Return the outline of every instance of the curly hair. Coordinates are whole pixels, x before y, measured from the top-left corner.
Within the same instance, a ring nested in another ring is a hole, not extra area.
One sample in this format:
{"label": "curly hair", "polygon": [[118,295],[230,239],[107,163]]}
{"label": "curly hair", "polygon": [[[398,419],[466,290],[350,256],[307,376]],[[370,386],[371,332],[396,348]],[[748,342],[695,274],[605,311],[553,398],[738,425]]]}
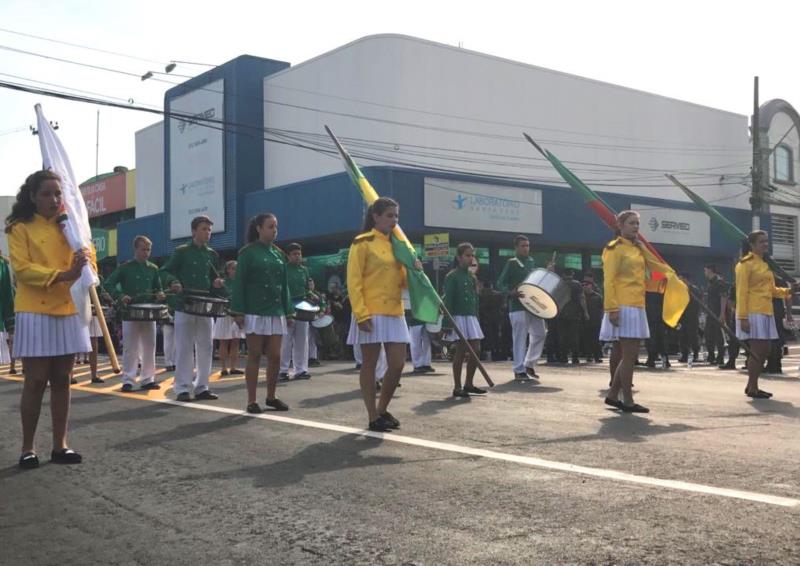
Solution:
{"label": "curly hair", "polygon": [[33,198],[44,182],[50,180],[61,182],[61,178],[54,172],[47,170],[41,170],[35,172],[27,177],[24,184],[20,188],[11,211],[5,222],[5,232],[10,233],[13,224],[17,222],[28,222],[32,220],[34,214],[37,210]]}

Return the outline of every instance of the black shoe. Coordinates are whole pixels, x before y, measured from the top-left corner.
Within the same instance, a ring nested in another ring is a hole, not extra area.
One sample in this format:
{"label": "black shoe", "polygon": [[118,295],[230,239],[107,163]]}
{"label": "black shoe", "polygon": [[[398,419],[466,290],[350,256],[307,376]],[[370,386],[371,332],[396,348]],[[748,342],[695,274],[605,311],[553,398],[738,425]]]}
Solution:
{"label": "black shoe", "polygon": [[248,404],[246,408],[246,412],[250,414],[259,414],[263,412],[261,408],[258,403],[251,403],[253,404]]}
{"label": "black shoe", "polygon": [[622,402],[618,400],[614,400],[608,397],[604,398],[604,403],[617,409],[621,409],[623,408],[623,404]]}
{"label": "black shoe", "polygon": [[596,363],[600,363],[602,362],[602,358],[601,357],[598,357],[594,358],[594,360]]}
{"label": "black shoe", "polygon": [[469,398],[469,394],[463,389],[459,388],[455,388],[452,393],[453,397],[458,398]]}
{"label": "black shoe", "polygon": [[245,372],[241,370],[237,369],[233,369],[229,371],[230,376],[231,375],[244,375]]}
{"label": "black shoe", "polygon": [[538,375],[533,367],[527,367],[526,365],[525,371],[526,375],[530,377],[535,379],[539,379]]}
{"label": "black shoe", "polygon": [[105,380],[101,378],[97,377],[92,377],[90,382],[94,384],[105,383]]}
{"label": "black shoe", "polygon": [[488,392],[486,390],[478,388],[474,386],[465,386],[463,389],[466,393],[480,395],[485,394]]}
{"label": "black shoe", "polygon": [[142,390],[160,390],[161,386],[157,383],[154,381],[142,385],[140,388]]}
{"label": "black shoe", "polygon": [[12,375],[16,375],[18,373],[16,369],[15,368],[11,368],[9,371],[9,374]]}
{"label": "black shoe", "polygon": [[416,367],[412,370],[411,374],[417,375],[421,374],[428,373],[428,370],[423,366],[419,366],[421,367]]}
{"label": "black shoe", "polygon": [[220,397],[214,393],[207,389],[200,393],[195,395],[194,400],[216,400]]}
{"label": "black shoe", "polygon": [[318,359],[309,359],[308,362],[309,367],[318,367],[322,365]]}
{"label": "black shoe", "polygon": [[189,402],[191,401],[191,397],[189,393],[188,392],[184,392],[179,394],[176,396],[176,401],[183,402]]}
{"label": "black shoe", "polygon": [[626,405],[620,401],[620,408],[623,412],[630,413],[650,413],[649,409],[641,405],[635,403],[632,405]]}
{"label": "black shoe", "polygon": [[356,363],[355,368],[356,370],[360,370],[362,366],[362,364],[358,363]]}
{"label": "black shoe", "polygon": [[425,365],[427,366],[423,366],[423,368],[426,372],[431,373],[435,373],[436,371],[436,369],[429,365]]}
{"label": "black shoe", "polygon": [[758,389],[758,393],[767,397],[767,398],[771,398],[773,395],[772,393],[762,390]]}
{"label": "black shoe", "polygon": [[684,356],[680,356],[678,360],[679,363],[688,363],[688,357]]}
{"label": "black shoe", "polygon": [[24,452],[20,457],[18,464],[20,468],[25,469],[33,469],[39,467],[39,461],[38,457],[35,453],[31,452]]}
{"label": "black shoe", "polygon": [[284,372],[280,372],[278,376],[278,381],[282,382],[286,382],[290,381],[290,377],[288,373]]}
{"label": "black shoe", "polygon": [[745,390],[745,395],[751,398],[758,399],[768,399],[772,397],[772,394],[766,392],[759,389],[756,393],[752,394],[746,389]]}
{"label": "black shoe", "polygon": [[265,403],[266,406],[271,408],[276,411],[288,411],[290,407],[280,400],[276,398],[271,400],[267,399]]}
{"label": "black shoe", "polygon": [[523,381],[528,381],[531,379],[528,375],[528,374],[524,372],[519,372],[521,373],[515,373],[514,376],[514,380],[522,382]]}
{"label": "black shoe", "polygon": [[384,418],[380,416],[376,419],[368,423],[368,428],[370,431],[381,432],[391,432],[393,427],[391,422]]}
{"label": "black shoe", "polygon": [[400,421],[396,419],[393,415],[387,411],[380,414],[379,416],[390,423],[390,428],[394,429],[398,429],[400,426]]}
{"label": "black shoe", "polygon": [[121,392],[132,392],[133,390],[133,385],[129,383],[126,383],[122,385]]}
{"label": "black shoe", "polygon": [[226,369],[222,369],[220,373],[221,376],[227,376],[229,375],[229,371]]}
{"label": "black shoe", "polygon": [[653,369],[656,367],[655,362],[656,361],[651,360],[647,360],[644,365],[649,368]]}
{"label": "black shoe", "polygon": [[311,378],[312,377],[310,373],[306,371],[304,371],[294,375],[294,379],[299,380],[307,380]]}
{"label": "black shoe", "polygon": [[78,464],[82,462],[82,458],[80,454],[71,449],[67,448],[58,451],[54,450],[51,453],[51,462],[59,464]]}
{"label": "black shoe", "polygon": [[572,364],[574,365],[578,365],[580,364],[580,360],[576,358],[573,358],[572,360]]}
{"label": "black shoe", "polygon": [[70,377],[70,384],[74,385],[78,383],[78,380],[74,377]]}

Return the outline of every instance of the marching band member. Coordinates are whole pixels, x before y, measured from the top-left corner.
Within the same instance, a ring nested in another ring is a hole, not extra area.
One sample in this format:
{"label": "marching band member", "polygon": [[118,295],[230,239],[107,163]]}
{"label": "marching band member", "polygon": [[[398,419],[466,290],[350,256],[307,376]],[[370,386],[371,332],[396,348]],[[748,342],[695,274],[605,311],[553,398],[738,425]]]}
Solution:
{"label": "marching band member", "polygon": [[169,293],[166,298],[165,303],[168,309],[168,318],[160,322],[161,326],[163,342],[163,358],[166,371],[175,371],[175,328],[174,324],[175,312],[175,308],[177,304],[178,295],[174,293]]}
{"label": "marching band member", "polygon": [[[360,375],[360,386],[368,414],[368,429],[375,431],[387,431],[398,428],[400,423],[387,410],[399,380],[404,364],[409,335],[405,321],[401,291],[406,285],[406,268],[394,258],[390,236],[399,219],[397,202],[387,197],[380,197],[371,204],[366,214],[363,230],[354,240],[350,248],[347,267],[347,279],[354,320],[349,332],[348,341],[361,347],[363,359]],[[379,403],[375,404],[375,386],[376,366],[380,354],[381,344],[385,348],[388,367],[381,389]],[[416,268],[421,270],[421,265],[417,259]]]}
{"label": "marching band member", "polygon": [[[293,324],[288,326],[283,339],[281,355],[280,377],[282,381],[289,381],[289,364],[293,365],[295,379],[310,379],[311,375],[308,371],[308,360],[309,356],[308,347],[309,321],[295,320]],[[302,249],[299,243],[291,243],[286,246],[285,251],[288,257],[287,269],[289,290],[292,304],[309,299],[309,273],[307,268],[302,265]]]}
{"label": "marching band member", "polygon": [[[89,353],[89,360],[91,379],[91,383],[99,384],[106,381],[97,375],[98,363],[99,339],[104,338],[97,314],[93,312],[92,319],[90,325],[90,336],[92,349]],[[111,303],[111,298],[103,288],[104,283],[102,277],[98,275],[100,280],[100,284],[98,292],[100,301]]]}
{"label": "marching band member", "polygon": [[14,289],[12,284],[9,264],[5,257],[0,253],[0,364],[9,364],[11,360],[9,348],[9,337],[14,325]]}
{"label": "marching band member", "polygon": [[[187,402],[191,400],[189,389],[193,386],[195,400],[215,400],[219,397],[209,389],[209,379],[211,372],[213,349],[213,318],[196,315],[185,312],[185,296],[179,295],[176,303],[175,324],[175,335],[176,369],[174,386],[177,401]],[[208,216],[197,216],[191,222],[192,242],[177,247],[162,268],[161,272],[169,277],[171,290],[176,293],[219,294],[225,283],[218,273],[219,255],[207,245],[211,237],[213,222]],[[193,382],[193,372],[196,368],[196,376]]]}
{"label": "marching band member", "polygon": [[[639,216],[638,212],[627,210],[617,216],[617,237],[605,246],[602,256],[604,275],[604,313],[600,331],[600,341],[614,342],[611,358],[611,367],[616,367],[605,403],[626,412],[648,413],[649,409],[634,402],[632,391],[633,371],[641,340],[649,338],[650,334],[645,311],[646,270],[657,271],[665,274],[674,272],[670,267],[659,260],[637,239],[639,228]],[[618,398],[621,393],[622,401]]]}
{"label": "marching band member", "polygon": [[149,238],[139,235],[133,239],[134,259],[119,266],[108,278],[105,283],[105,290],[122,305],[121,309],[123,338],[123,392],[131,392],[137,380],[138,365],[141,361],[141,377],[140,386],[142,390],[161,389],[155,379],[156,321],[131,320],[128,309],[130,304],[152,302],[154,297],[157,301],[165,300],[158,267],[149,260],[153,244]]}
{"label": "marching band member", "polygon": [[23,441],[19,467],[28,469],[38,467],[39,460],[34,449],[34,439],[41,409],[43,395],[49,382],[50,392],[53,444],[51,462],[63,464],[76,464],[82,461],[81,455],[67,446],[67,434],[70,399],[69,381],[76,353],[88,351],[91,347],[88,328],[78,315],[69,290],[72,282],[79,278],[84,265],[95,262],[90,250],[72,251],[57,220],[62,208],[62,193],[59,176],[50,171],[38,171],[29,176],[18,192],[13,208],[6,221],[11,263],[17,280],[14,357],[21,358],[25,377],[21,401]]}
{"label": "marching band member", "polygon": [[540,377],[536,374],[535,365],[541,356],[546,336],[546,327],[544,319],[535,316],[526,310],[519,301],[521,295],[516,289],[527,277],[535,267],[535,262],[530,256],[530,241],[523,235],[518,235],[514,238],[515,250],[515,257],[508,260],[498,280],[497,289],[508,294],[508,302],[509,318],[512,329],[514,376],[516,380],[525,380]]}
{"label": "marching band member", "polygon": [[792,288],[777,287],[774,275],[762,257],[769,251],[769,238],[767,232],[759,230],[749,233],[748,238],[751,251],[740,259],[735,268],[736,300],[736,338],[747,342],[750,352],[747,360],[748,380],[745,393],[748,397],[759,399],[771,398],[772,394],[758,389],[758,380],[770,349],[770,341],[778,338],[772,298],[789,298],[792,294]]}
{"label": "marching band member", "polygon": [[[241,375],[245,373],[237,368],[238,363],[240,339],[245,335],[230,314],[226,316],[217,318],[214,323],[213,336],[219,343],[219,356],[222,368],[221,376],[234,375]],[[232,294],[233,283],[237,267],[237,262],[232,260],[225,263],[225,276],[224,287],[229,298]]]}
{"label": "marching band member", "polygon": [[[319,345],[318,347],[319,332],[317,328],[310,324],[309,326],[308,345],[308,363],[309,367],[317,367],[321,365],[319,358]],[[309,301],[320,308],[319,316],[329,314],[329,310],[324,293],[316,292],[315,282],[313,278],[309,278],[309,291],[308,293]]]}
{"label": "marching band member", "polygon": [[403,296],[406,322],[409,330],[410,340],[409,347],[413,370],[412,374],[422,374],[436,371],[431,366],[432,352],[430,335],[426,328],[425,323],[414,318],[411,309],[410,301],[407,290],[403,290]]}
{"label": "marching band member", "polygon": [[[475,255],[474,247],[466,242],[458,245],[456,252],[457,266],[446,275],[444,285],[444,303],[458,328],[467,340],[476,354],[480,353],[480,342],[484,337],[478,319],[478,300],[477,277],[470,271]],[[455,332],[451,330],[448,340],[457,342],[456,350],[453,360],[454,397],[469,397],[469,394],[486,394],[485,390],[473,386],[473,380],[478,360],[468,353],[465,344],[460,340]],[[461,378],[462,366],[465,356],[467,357],[467,369],[464,387],[461,386]],[[444,323],[449,326],[449,320]]]}
{"label": "marching band member", "polygon": [[273,243],[277,235],[278,227],[277,217],[269,213],[256,214],[250,221],[247,234],[248,244],[239,251],[237,270],[232,287],[231,310],[239,326],[244,329],[247,343],[247,364],[245,374],[248,400],[246,409],[248,413],[262,413],[256,399],[258,376],[262,351],[267,355],[267,394],[265,406],[277,411],[287,411],[290,407],[275,397],[279,369],[281,362],[281,345],[287,327],[298,322],[293,321],[294,311],[290,299],[287,265],[285,255]]}

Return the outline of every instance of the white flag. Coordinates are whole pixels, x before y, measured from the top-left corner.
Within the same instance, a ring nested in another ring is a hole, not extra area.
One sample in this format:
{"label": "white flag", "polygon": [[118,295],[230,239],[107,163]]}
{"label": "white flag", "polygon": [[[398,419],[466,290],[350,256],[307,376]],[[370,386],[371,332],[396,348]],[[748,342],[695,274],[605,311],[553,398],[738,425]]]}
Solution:
{"label": "white flag", "polygon": [[[63,211],[59,220],[65,236],[71,248],[75,251],[85,248],[91,249],[92,243],[88,214],[84,200],[76,182],[68,156],[61,142],[50,124],[43,115],[41,105],[35,104],[38,134],[43,162],[43,168],[56,173],[61,179]],[[82,271],[81,276],[73,284],[70,290],[73,301],[81,318],[88,325],[91,320],[91,303],[89,299],[90,288],[99,284],[99,280],[93,268],[87,262]]]}

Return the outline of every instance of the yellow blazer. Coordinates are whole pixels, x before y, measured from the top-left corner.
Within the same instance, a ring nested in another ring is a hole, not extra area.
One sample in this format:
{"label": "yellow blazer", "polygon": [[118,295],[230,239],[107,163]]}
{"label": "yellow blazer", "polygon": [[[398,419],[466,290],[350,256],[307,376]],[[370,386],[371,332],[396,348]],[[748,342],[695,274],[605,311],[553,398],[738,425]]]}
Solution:
{"label": "yellow blazer", "polygon": [[672,268],[662,262],[640,243],[635,243],[622,237],[618,237],[607,244],[602,253],[602,257],[604,276],[604,311],[609,312],[618,311],[620,306],[629,306],[645,308],[645,290],[663,292],[665,286],[659,282],[654,282],[646,279],[647,270],[660,272],[666,274],[675,272]]}
{"label": "yellow blazer", "polygon": [[738,262],[735,269],[736,295],[736,318],[741,319],[747,319],[749,314],[757,314],[774,315],[772,298],[787,298],[791,296],[791,289],[776,287],[774,275],[765,261],[759,256],[749,253]]}
{"label": "yellow blazer", "polygon": [[[8,237],[11,264],[16,278],[17,286],[14,307],[16,312],[29,312],[60,316],[71,315],[77,312],[69,291],[72,282],[54,282],[60,271],[70,270],[73,253],[55,217],[49,220],[35,213],[33,219],[29,222],[18,221],[13,225]],[[92,253],[92,264],[96,267]]]}
{"label": "yellow blazer", "polygon": [[394,258],[390,237],[374,229],[356,237],[350,248],[347,267],[347,285],[353,314],[359,323],[369,319],[374,315],[403,316],[404,310],[401,294],[402,289],[406,286],[406,268]]}

